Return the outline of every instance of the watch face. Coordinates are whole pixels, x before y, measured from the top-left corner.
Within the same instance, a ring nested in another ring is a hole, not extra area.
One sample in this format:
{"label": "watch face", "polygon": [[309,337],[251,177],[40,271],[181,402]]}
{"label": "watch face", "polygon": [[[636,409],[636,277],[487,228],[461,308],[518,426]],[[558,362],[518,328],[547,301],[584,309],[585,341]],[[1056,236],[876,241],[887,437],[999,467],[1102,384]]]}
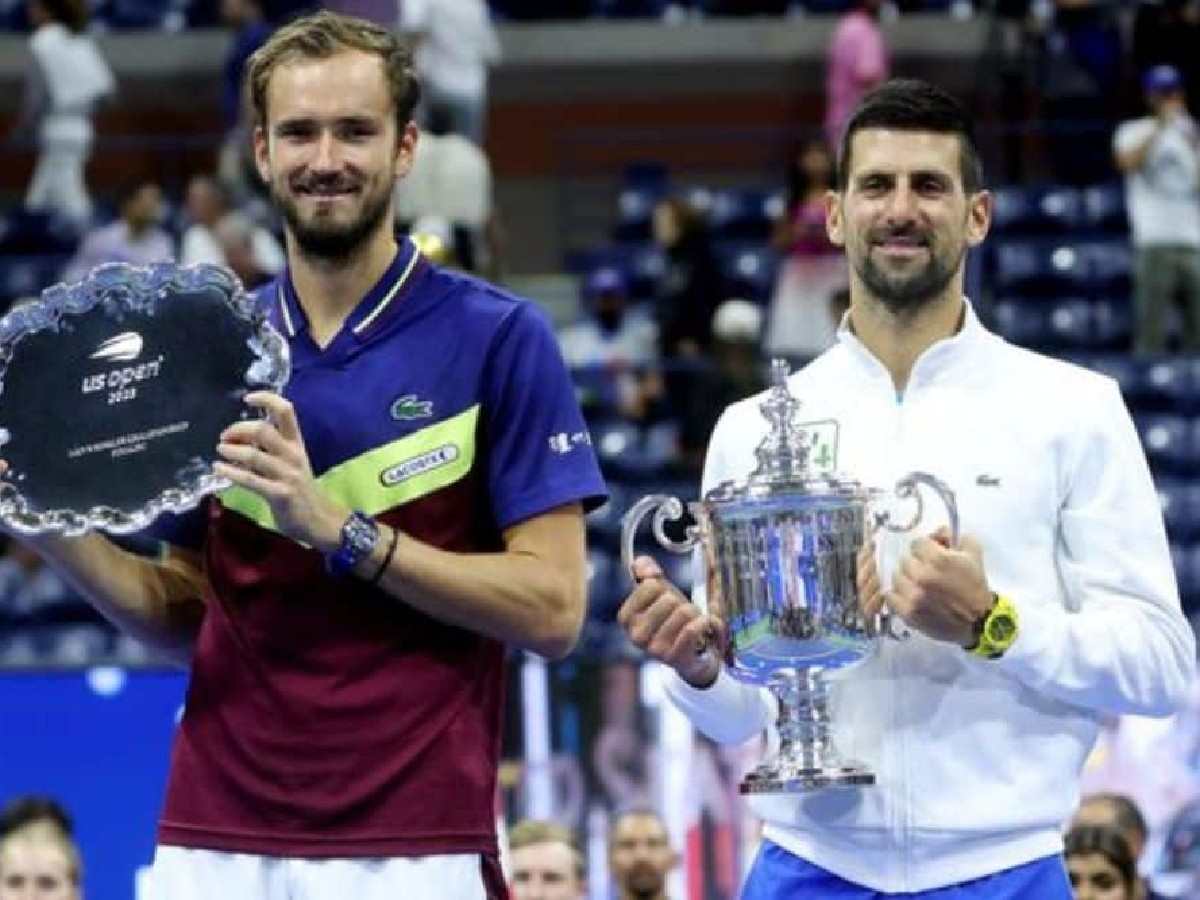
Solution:
{"label": "watch face", "polygon": [[1015,633],[1015,623],[1011,617],[1007,616],[995,616],[987,624],[988,636],[991,642],[1002,644],[1012,639]]}

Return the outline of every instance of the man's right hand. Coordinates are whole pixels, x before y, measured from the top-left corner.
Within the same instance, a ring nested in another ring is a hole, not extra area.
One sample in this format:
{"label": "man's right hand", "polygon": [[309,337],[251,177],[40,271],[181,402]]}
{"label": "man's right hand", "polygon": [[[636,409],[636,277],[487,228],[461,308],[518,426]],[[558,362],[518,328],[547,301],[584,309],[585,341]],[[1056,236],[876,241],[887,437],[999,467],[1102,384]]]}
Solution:
{"label": "man's right hand", "polygon": [[638,584],[618,611],[617,620],[632,642],[653,658],[670,666],[687,682],[696,688],[707,688],[715,682],[721,667],[720,651],[725,631],[723,622],[715,616],[704,614],[674,586],[667,581],[661,569],[651,557],[643,556],[634,560],[634,574]]}

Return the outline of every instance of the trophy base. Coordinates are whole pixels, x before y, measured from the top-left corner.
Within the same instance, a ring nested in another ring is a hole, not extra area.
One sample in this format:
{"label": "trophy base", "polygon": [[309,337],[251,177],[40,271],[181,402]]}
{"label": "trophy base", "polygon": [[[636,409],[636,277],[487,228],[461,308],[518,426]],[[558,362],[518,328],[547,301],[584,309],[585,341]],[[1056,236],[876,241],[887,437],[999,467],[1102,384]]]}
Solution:
{"label": "trophy base", "polygon": [[812,767],[762,767],[748,774],[739,785],[739,794],[784,794],[803,793],[826,788],[868,786],[875,784],[875,774],[860,765],[848,764],[840,766]]}

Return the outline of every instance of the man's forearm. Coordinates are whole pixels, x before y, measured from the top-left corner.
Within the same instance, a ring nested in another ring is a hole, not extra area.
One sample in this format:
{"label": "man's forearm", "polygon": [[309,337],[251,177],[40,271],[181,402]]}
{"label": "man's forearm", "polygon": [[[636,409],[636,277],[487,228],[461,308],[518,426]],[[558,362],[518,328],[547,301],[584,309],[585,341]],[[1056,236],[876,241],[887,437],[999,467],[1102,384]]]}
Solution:
{"label": "man's forearm", "polygon": [[[544,520],[525,527],[533,530],[532,540],[513,539],[504,552],[467,554],[444,551],[400,533],[392,559],[378,582],[382,589],[412,607],[436,619],[557,659],[570,652],[580,632],[586,607],[586,555],[582,514],[550,514]],[[385,562],[393,531],[385,525],[375,551],[355,569],[358,576],[369,579]]]}
{"label": "man's forearm", "polygon": [[32,540],[31,544],[67,583],[117,627],[180,663],[187,664],[203,615],[203,578],[198,561],[182,551],[173,550],[163,559],[155,560],[127,552],[99,534],[92,533],[79,538],[43,537]]}

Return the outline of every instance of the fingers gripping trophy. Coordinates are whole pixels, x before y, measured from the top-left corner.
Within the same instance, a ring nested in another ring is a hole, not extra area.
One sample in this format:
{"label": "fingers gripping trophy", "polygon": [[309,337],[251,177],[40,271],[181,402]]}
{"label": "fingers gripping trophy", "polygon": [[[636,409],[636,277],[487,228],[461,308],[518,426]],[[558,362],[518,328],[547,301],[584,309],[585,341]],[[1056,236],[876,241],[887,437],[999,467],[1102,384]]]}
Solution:
{"label": "fingers gripping trophy", "polygon": [[672,540],[664,531],[665,523],[682,518],[685,508],[677,498],[661,494],[645,496],[628,511],[622,521],[622,563],[633,576],[634,541],[642,521],[652,514],[652,531],[660,546],[681,554],[700,546],[708,573],[708,610],[726,624],[727,635],[710,634],[697,653],[721,653],[731,674],[742,681],[767,687],[778,700],[779,750],[748,775],[740,786],[741,793],[800,793],[824,787],[873,784],[876,776],[861,764],[843,758],[833,743],[827,674],[865,658],[877,640],[903,640],[906,634],[886,608],[868,621],[862,616],[856,574],[858,553],[880,528],[901,533],[913,530],[923,518],[924,508],[920,485],[932,490],[947,507],[952,544],[958,544],[958,515],[954,495],[945,484],[930,474],[915,471],[898,480],[891,496],[914,506],[910,519],[897,523],[883,506],[889,492],[864,485],[846,475],[817,473],[808,463],[809,435],[795,422],[800,403],[787,389],[788,363],[772,361],[772,385],[760,407],[770,429],[756,451],[757,467],[745,481],[724,481],[688,507],[697,524],[688,528],[684,541]]}

